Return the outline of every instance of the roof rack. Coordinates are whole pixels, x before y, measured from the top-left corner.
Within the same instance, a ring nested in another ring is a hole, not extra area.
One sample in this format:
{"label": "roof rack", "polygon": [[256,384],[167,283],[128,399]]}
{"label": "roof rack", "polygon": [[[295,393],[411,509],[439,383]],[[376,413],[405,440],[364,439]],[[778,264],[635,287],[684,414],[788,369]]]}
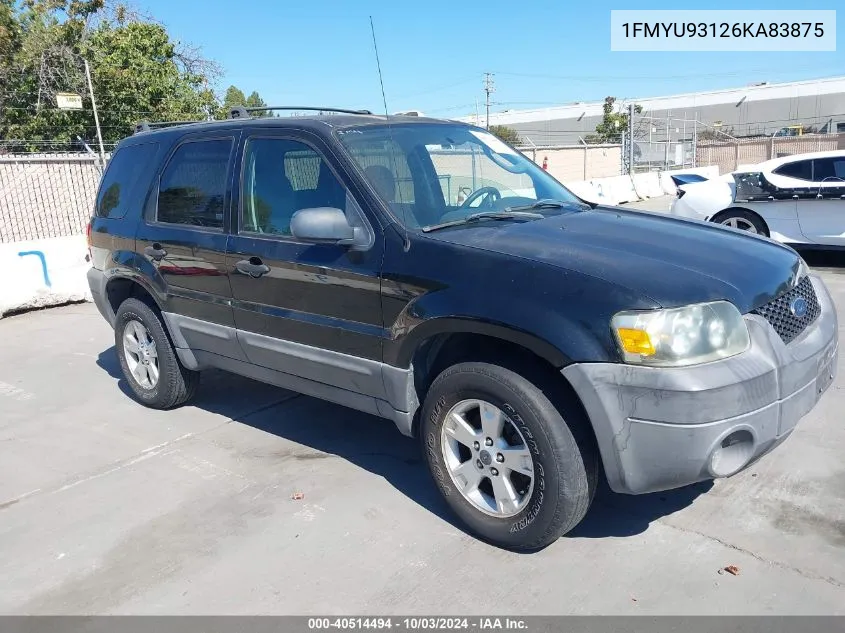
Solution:
{"label": "roof rack", "polygon": [[298,111],[302,110],[311,111],[341,113],[359,115],[372,115],[372,112],[368,110],[357,110],[340,108],[328,107],[294,106],[271,106],[255,107],[235,106],[230,109],[228,116],[229,119],[249,118],[253,112],[261,112],[278,110],[289,111]]}
{"label": "roof rack", "polygon": [[135,125],[134,133],[137,134],[143,132],[151,131],[153,129],[174,126],[192,124],[203,123],[203,121],[189,120],[187,121],[157,122],[141,121]]}

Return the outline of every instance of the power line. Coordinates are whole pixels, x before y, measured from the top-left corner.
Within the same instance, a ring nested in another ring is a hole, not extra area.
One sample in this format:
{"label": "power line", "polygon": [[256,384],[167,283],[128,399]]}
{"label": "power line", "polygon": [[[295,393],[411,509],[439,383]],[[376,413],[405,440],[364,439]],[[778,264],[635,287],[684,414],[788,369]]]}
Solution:
{"label": "power line", "polygon": [[438,92],[461,85],[465,84],[476,79],[477,75],[473,74],[460,80],[447,84],[443,84],[425,89],[422,89],[413,93],[401,95],[393,98],[395,101]]}

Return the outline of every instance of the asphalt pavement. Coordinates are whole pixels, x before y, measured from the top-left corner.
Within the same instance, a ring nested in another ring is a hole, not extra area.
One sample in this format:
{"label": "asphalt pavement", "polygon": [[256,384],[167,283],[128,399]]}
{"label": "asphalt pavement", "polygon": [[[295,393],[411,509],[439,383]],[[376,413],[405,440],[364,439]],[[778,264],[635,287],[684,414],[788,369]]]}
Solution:
{"label": "asphalt pavement", "polygon": [[[845,614],[845,396],[841,355],[837,382],[782,447],[735,478],[637,498],[616,495],[603,488],[586,520],[571,534],[537,554],[515,554],[481,543],[457,526],[429,479],[415,442],[400,435],[390,422],[220,372],[207,372],[195,403],[166,413],[149,410],[132,400],[120,374],[111,330],[90,303],[0,319],[0,609],[1,614],[789,614]],[[845,315],[845,275],[835,266],[821,272]],[[734,565],[739,575],[719,571]]]}

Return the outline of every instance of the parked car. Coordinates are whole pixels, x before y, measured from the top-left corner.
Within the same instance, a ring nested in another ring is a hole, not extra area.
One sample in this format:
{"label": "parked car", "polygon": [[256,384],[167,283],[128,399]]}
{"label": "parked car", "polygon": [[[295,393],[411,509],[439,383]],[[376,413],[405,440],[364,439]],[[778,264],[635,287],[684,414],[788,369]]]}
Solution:
{"label": "parked car", "polygon": [[[387,418],[406,436],[417,436],[430,472],[445,501],[475,535],[504,547],[529,550],[545,546],[580,523],[593,500],[601,470],[617,493],[640,494],[735,474],[783,442],[832,382],[838,353],[837,318],[829,292],[794,251],[767,239],[722,227],[584,203],[533,162],[483,129],[451,121],[344,111],[322,116],[256,117],[237,107],[229,120],[150,129],[147,124],[119,144],[102,179],[88,233],[92,263],[88,277],[97,308],[114,329],[115,348],[126,383],[140,403],[164,410],[191,400],[203,369],[222,369]],[[337,433],[355,433],[355,424],[337,425]]]}
{"label": "parked car", "polygon": [[709,221],[763,235],[787,244],[803,247],[817,245],[828,247],[845,246],[845,151],[824,152],[789,156],[764,162],[749,170],[744,170],[700,183],[685,184],[678,187],[678,196],[672,204],[671,215]]}

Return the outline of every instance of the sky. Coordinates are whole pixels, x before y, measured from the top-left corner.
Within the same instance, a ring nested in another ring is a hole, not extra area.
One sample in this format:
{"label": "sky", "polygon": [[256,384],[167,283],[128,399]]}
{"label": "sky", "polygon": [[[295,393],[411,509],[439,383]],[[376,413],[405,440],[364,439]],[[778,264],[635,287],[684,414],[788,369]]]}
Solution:
{"label": "sky", "polygon": [[[221,93],[232,83],[248,94],[255,89],[271,105],[316,105],[384,110],[370,25],[372,15],[389,112],[417,109],[429,115],[453,118],[484,110],[484,72],[494,73],[491,112],[601,100],[608,95],[623,99],[738,87],[761,81],[776,82],[845,75],[845,26],[838,25],[837,52],[716,53],[712,52],[610,52],[610,9],[836,9],[839,1],[745,0],[741,3],[712,0],[706,5],[686,0],[607,4],[601,2],[545,1],[392,0],[249,0],[244,3],[214,0],[139,0],[135,5],[166,25],[174,38],[201,47],[204,55],[220,63],[224,71],[218,87]],[[845,11],[839,11],[839,22],[845,25]]]}

